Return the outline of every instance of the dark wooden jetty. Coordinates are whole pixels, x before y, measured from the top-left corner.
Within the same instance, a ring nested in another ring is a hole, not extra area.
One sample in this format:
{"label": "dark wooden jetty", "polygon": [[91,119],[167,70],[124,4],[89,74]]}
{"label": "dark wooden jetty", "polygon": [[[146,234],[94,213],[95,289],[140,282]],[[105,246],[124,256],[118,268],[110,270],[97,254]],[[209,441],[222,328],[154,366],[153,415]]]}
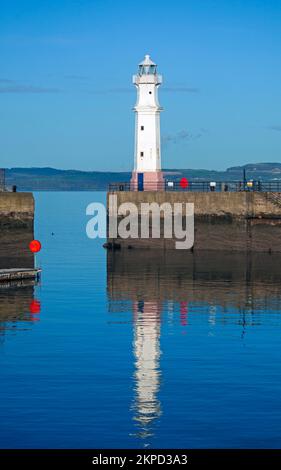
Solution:
{"label": "dark wooden jetty", "polygon": [[0,269],[0,282],[4,282],[17,280],[28,279],[33,279],[38,280],[40,276],[41,270],[42,269],[36,268],[14,268],[10,269]]}

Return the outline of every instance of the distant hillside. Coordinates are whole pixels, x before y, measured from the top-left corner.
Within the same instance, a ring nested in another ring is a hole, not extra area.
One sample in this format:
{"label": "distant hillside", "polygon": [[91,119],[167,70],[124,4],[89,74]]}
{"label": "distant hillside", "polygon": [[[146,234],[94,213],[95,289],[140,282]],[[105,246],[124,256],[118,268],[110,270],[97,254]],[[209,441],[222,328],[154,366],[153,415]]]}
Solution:
{"label": "distant hillside", "polygon": [[110,182],[129,181],[130,175],[128,172],[112,172],[90,172],[74,170],[61,170],[50,168],[12,168],[6,170],[6,185],[16,185],[18,190],[25,191],[47,190],[70,191],[106,190]]}
{"label": "distant hillside", "polygon": [[281,163],[258,163],[254,164],[247,164],[243,166],[231,167],[227,169],[227,172],[231,172],[231,173],[235,172],[240,172],[244,169],[247,171],[261,173],[259,172],[267,173],[271,173],[276,174],[280,173],[281,175]]}
{"label": "distant hillside", "polygon": [[[12,168],[6,170],[6,185],[16,185],[19,191],[84,191],[107,190],[109,183],[118,182],[128,182],[131,176],[131,172],[104,172],[90,171],[64,170],[49,168]],[[248,179],[251,179],[264,181],[281,179],[281,163],[258,163],[228,168],[226,171],[220,171],[200,169],[168,169],[164,170],[167,178],[171,179],[177,179],[184,176],[191,180],[204,181],[208,181],[212,180],[221,181],[242,180],[244,167]]]}

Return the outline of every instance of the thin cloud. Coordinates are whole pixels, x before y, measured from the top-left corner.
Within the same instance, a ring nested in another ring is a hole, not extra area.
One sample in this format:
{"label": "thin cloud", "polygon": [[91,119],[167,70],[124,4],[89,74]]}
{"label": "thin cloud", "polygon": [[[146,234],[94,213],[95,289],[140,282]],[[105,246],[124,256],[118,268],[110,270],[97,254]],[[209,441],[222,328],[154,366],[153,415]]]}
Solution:
{"label": "thin cloud", "polygon": [[4,78],[0,78],[0,84],[9,84],[14,83],[14,80]]}
{"label": "thin cloud", "polygon": [[81,40],[80,38],[65,36],[61,36],[57,35],[59,36],[44,36],[38,39],[47,44],[63,46],[72,46],[76,44],[81,42]]}
{"label": "thin cloud", "polygon": [[117,94],[128,93],[132,93],[134,92],[134,88],[133,87],[131,88],[118,88],[98,89],[87,90],[86,93],[91,94]]}
{"label": "thin cloud", "polygon": [[110,93],[130,93],[135,91],[133,87],[127,88],[123,87],[125,88],[113,88],[106,90]]}
{"label": "thin cloud", "polygon": [[1,35],[1,42],[23,45],[28,45],[36,43],[37,44],[43,44],[59,46],[63,46],[72,47],[77,44],[81,44],[86,41],[88,42],[92,39],[89,37],[59,35],[33,36],[27,35],[21,35],[13,34],[11,35]]}
{"label": "thin cloud", "polygon": [[193,87],[175,86],[170,87],[166,87],[164,86],[162,91],[166,92],[170,92],[175,93],[173,92],[180,93],[199,93],[199,88]]}
{"label": "thin cloud", "polygon": [[192,133],[186,130],[182,130],[178,132],[177,133],[164,135],[162,138],[162,142],[164,145],[167,144],[171,143],[176,144],[179,142],[189,140],[187,141],[194,140],[201,138],[203,134],[203,130],[202,128],[201,132],[196,133]]}
{"label": "thin cloud", "polygon": [[271,125],[273,126],[268,126],[267,129],[279,132],[281,132],[281,125]]}
{"label": "thin cloud", "polygon": [[57,88],[39,87],[40,86],[26,85],[18,84],[12,81],[5,81],[0,80],[0,84],[4,84],[4,86],[0,86],[0,93],[3,94],[17,94],[15,93],[22,94],[38,94],[53,93],[57,93],[61,91],[61,90]]}
{"label": "thin cloud", "polygon": [[89,80],[90,77],[85,75],[81,75],[69,74],[70,75],[65,75],[64,77],[65,79],[74,80]]}

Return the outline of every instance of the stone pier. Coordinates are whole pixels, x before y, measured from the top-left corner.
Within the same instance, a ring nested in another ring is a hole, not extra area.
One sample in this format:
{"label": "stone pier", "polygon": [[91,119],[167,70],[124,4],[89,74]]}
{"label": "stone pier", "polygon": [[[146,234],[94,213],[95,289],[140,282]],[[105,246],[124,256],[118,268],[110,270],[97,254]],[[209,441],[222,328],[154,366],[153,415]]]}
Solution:
{"label": "stone pier", "polygon": [[17,268],[33,268],[34,264],[34,257],[29,248],[29,243],[34,237],[34,199],[32,193],[22,193],[0,192],[0,269]]}
{"label": "stone pier", "polygon": [[[195,215],[195,240],[193,250],[240,251],[267,252],[281,252],[281,193],[261,192],[225,192],[221,193],[211,192],[176,192],[154,191],[137,192],[121,191],[114,191],[107,194],[107,205],[110,195],[117,195],[117,208],[123,203],[134,203],[140,211],[140,203],[151,203],[155,202],[160,205],[168,202],[173,206],[174,202],[183,203],[193,203]],[[170,249],[175,249],[175,239],[164,239],[163,234],[163,220],[160,239],[153,239],[131,238],[123,239],[118,236],[114,239],[108,238],[109,247],[113,245],[118,248]],[[125,216],[119,216],[119,221]]]}

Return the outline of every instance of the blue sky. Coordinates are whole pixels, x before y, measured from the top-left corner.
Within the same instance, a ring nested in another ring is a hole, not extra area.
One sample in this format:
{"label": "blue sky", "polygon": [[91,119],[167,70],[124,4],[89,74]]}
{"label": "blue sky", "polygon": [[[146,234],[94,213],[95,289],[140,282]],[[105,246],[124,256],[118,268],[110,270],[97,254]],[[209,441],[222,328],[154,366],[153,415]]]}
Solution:
{"label": "blue sky", "polygon": [[143,0],[139,2],[122,0],[0,1],[0,167],[31,166],[121,171],[131,170],[133,163],[135,90],[130,80],[144,54],[149,53],[163,75],[164,82],[159,92],[160,102],[164,109],[161,118],[162,146],[162,163],[165,168],[198,168],[219,169],[250,162],[281,162],[281,2],[272,0]]}

